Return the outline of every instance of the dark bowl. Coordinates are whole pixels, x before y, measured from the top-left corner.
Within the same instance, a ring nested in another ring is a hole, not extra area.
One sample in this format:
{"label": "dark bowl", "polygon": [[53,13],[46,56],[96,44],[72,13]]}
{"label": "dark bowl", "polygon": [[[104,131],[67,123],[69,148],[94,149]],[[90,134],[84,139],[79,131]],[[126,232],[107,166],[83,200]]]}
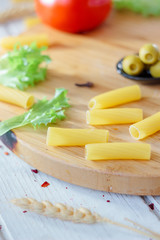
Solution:
{"label": "dark bowl", "polygon": [[117,72],[123,76],[123,77],[139,82],[145,84],[159,84],[160,82],[160,78],[154,78],[150,75],[149,71],[145,70],[139,75],[137,76],[133,76],[129,75],[123,71],[122,65],[123,57],[116,65]]}

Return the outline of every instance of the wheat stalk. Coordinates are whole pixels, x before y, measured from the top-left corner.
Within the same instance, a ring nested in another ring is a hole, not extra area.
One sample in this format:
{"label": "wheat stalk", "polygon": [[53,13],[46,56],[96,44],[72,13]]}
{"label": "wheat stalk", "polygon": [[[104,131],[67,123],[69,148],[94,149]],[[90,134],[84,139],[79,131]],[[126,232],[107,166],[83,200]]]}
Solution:
{"label": "wheat stalk", "polygon": [[155,239],[160,240],[160,234],[154,232],[140,225],[137,226],[144,230],[143,231],[139,229],[123,224],[116,222],[113,221],[107,218],[102,217],[99,215],[95,213],[93,213],[89,210],[85,208],[83,208],[75,209],[70,206],[59,203],[53,205],[51,202],[47,201],[38,202],[37,200],[30,198],[23,198],[19,199],[15,199],[11,200],[12,203],[22,208],[30,210],[34,212],[48,217],[55,218],[56,218],[67,221],[71,221],[75,223],[81,223],[92,224],[100,222],[103,223],[107,223],[121,227],[127,229],[145,236],[154,238]]}
{"label": "wheat stalk", "polygon": [[8,21],[22,17],[26,16],[27,15],[33,14],[35,12],[34,8],[34,4],[32,3],[28,4],[30,5],[26,4],[28,5],[19,5],[21,6],[11,8],[5,11],[0,13],[0,23],[4,23],[4,22]]}
{"label": "wheat stalk", "polygon": [[157,236],[158,238],[159,236],[159,234],[152,231],[144,226],[142,226],[142,225],[131,220],[127,218],[124,219],[127,220],[127,221],[132,223],[133,225],[137,226],[142,229],[152,234]]}

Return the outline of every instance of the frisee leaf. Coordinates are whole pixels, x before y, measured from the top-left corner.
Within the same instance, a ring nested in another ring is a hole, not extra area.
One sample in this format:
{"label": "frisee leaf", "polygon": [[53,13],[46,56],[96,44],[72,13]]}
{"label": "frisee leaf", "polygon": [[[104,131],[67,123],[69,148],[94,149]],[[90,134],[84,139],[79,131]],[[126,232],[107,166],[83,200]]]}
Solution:
{"label": "frisee leaf", "polygon": [[19,46],[18,48],[18,44],[14,47],[13,51],[9,52],[1,57],[0,58],[0,84],[13,88],[23,90],[30,86],[34,86],[37,83],[44,80],[46,76],[46,66],[42,67],[39,65],[43,62],[47,64],[51,61],[50,57],[46,55],[42,55],[41,52],[47,48],[45,47],[38,48],[36,44],[37,43],[33,43],[29,46]]}
{"label": "frisee leaf", "polygon": [[48,100],[44,98],[33,105],[33,107],[27,112],[21,115],[13,117],[13,118],[0,122],[0,136],[4,134],[10,130],[16,128],[27,125],[28,124],[32,124],[34,128],[43,124],[47,125],[49,123],[55,123],[58,121],[56,120],[61,120],[65,119],[65,115],[64,113],[66,108],[70,107],[69,103],[68,102],[68,98],[66,97],[67,93],[67,90],[63,88],[59,88],[55,90],[55,95],[52,99]]}

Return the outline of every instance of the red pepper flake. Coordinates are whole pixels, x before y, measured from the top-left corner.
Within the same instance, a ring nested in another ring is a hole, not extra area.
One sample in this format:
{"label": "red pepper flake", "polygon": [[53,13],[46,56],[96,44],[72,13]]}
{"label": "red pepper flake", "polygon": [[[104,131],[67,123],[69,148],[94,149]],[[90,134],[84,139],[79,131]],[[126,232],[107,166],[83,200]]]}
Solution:
{"label": "red pepper flake", "polygon": [[110,202],[110,200],[105,201],[108,202]]}
{"label": "red pepper flake", "polygon": [[50,185],[46,180],[41,186],[41,187],[45,187],[44,188],[49,186]]}
{"label": "red pepper flake", "polygon": [[65,188],[68,189],[68,187]]}
{"label": "red pepper flake", "polygon": [[104,198],[104,195],[103,196]]}
{"label": "red pepper flake", "polygon": [[38,172],[38,170],[36,169],[31,169],[31,171],[37,174]]}
{"label": "red pepper flake", "polygon": [[26,213],[28,211],[24,210],[23,213]]}
{"label": "red pepper flake", "polygon": [[153,210],[154,210],[154,203],[150,203],[152,204],[149,204],[150,209]]}
{"label": "red pepper flake", "polygon": [[2,230],[2,225],[0,225],[0,230]]}
{"label": "red pepper flake", "polygon": [[4,152],[5,155],[9,155],[9,153],[8,152]]}

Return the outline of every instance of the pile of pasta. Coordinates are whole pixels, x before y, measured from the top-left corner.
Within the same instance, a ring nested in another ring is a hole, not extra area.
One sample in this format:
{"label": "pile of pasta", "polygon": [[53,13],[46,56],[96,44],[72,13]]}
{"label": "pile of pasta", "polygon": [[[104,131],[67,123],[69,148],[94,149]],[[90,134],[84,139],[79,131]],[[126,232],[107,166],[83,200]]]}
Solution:
{"label": "pile of pasta", "polygon": [[[140,100],[141,98],[141,91],[139,85],[135,85],[127,87],[121,88],[101,94],[92,98],[89,102],[89,109],[86,114],[87,122],[88,124],[97,126],[98,125],[125,124],[133,124],[129,127],[129,131],[132,137],[137,140],[142,139],[160,130],[160,124],[157,123],[160,121],[160,112],[157,113],[143,120],[143,110],[138,108],[115,108],[118,106],[127,103]],[[108,143],[109,134],[109,130],[97,129],[74,129],[50,127],[49,126],[47,134],[47,145],[52,146],[85,146],[85,156],[86,160],[112,160],[116,159],[149,160],[151,155],[151,148],[150,144],[143,143],[139,143],[117,142]]]}

